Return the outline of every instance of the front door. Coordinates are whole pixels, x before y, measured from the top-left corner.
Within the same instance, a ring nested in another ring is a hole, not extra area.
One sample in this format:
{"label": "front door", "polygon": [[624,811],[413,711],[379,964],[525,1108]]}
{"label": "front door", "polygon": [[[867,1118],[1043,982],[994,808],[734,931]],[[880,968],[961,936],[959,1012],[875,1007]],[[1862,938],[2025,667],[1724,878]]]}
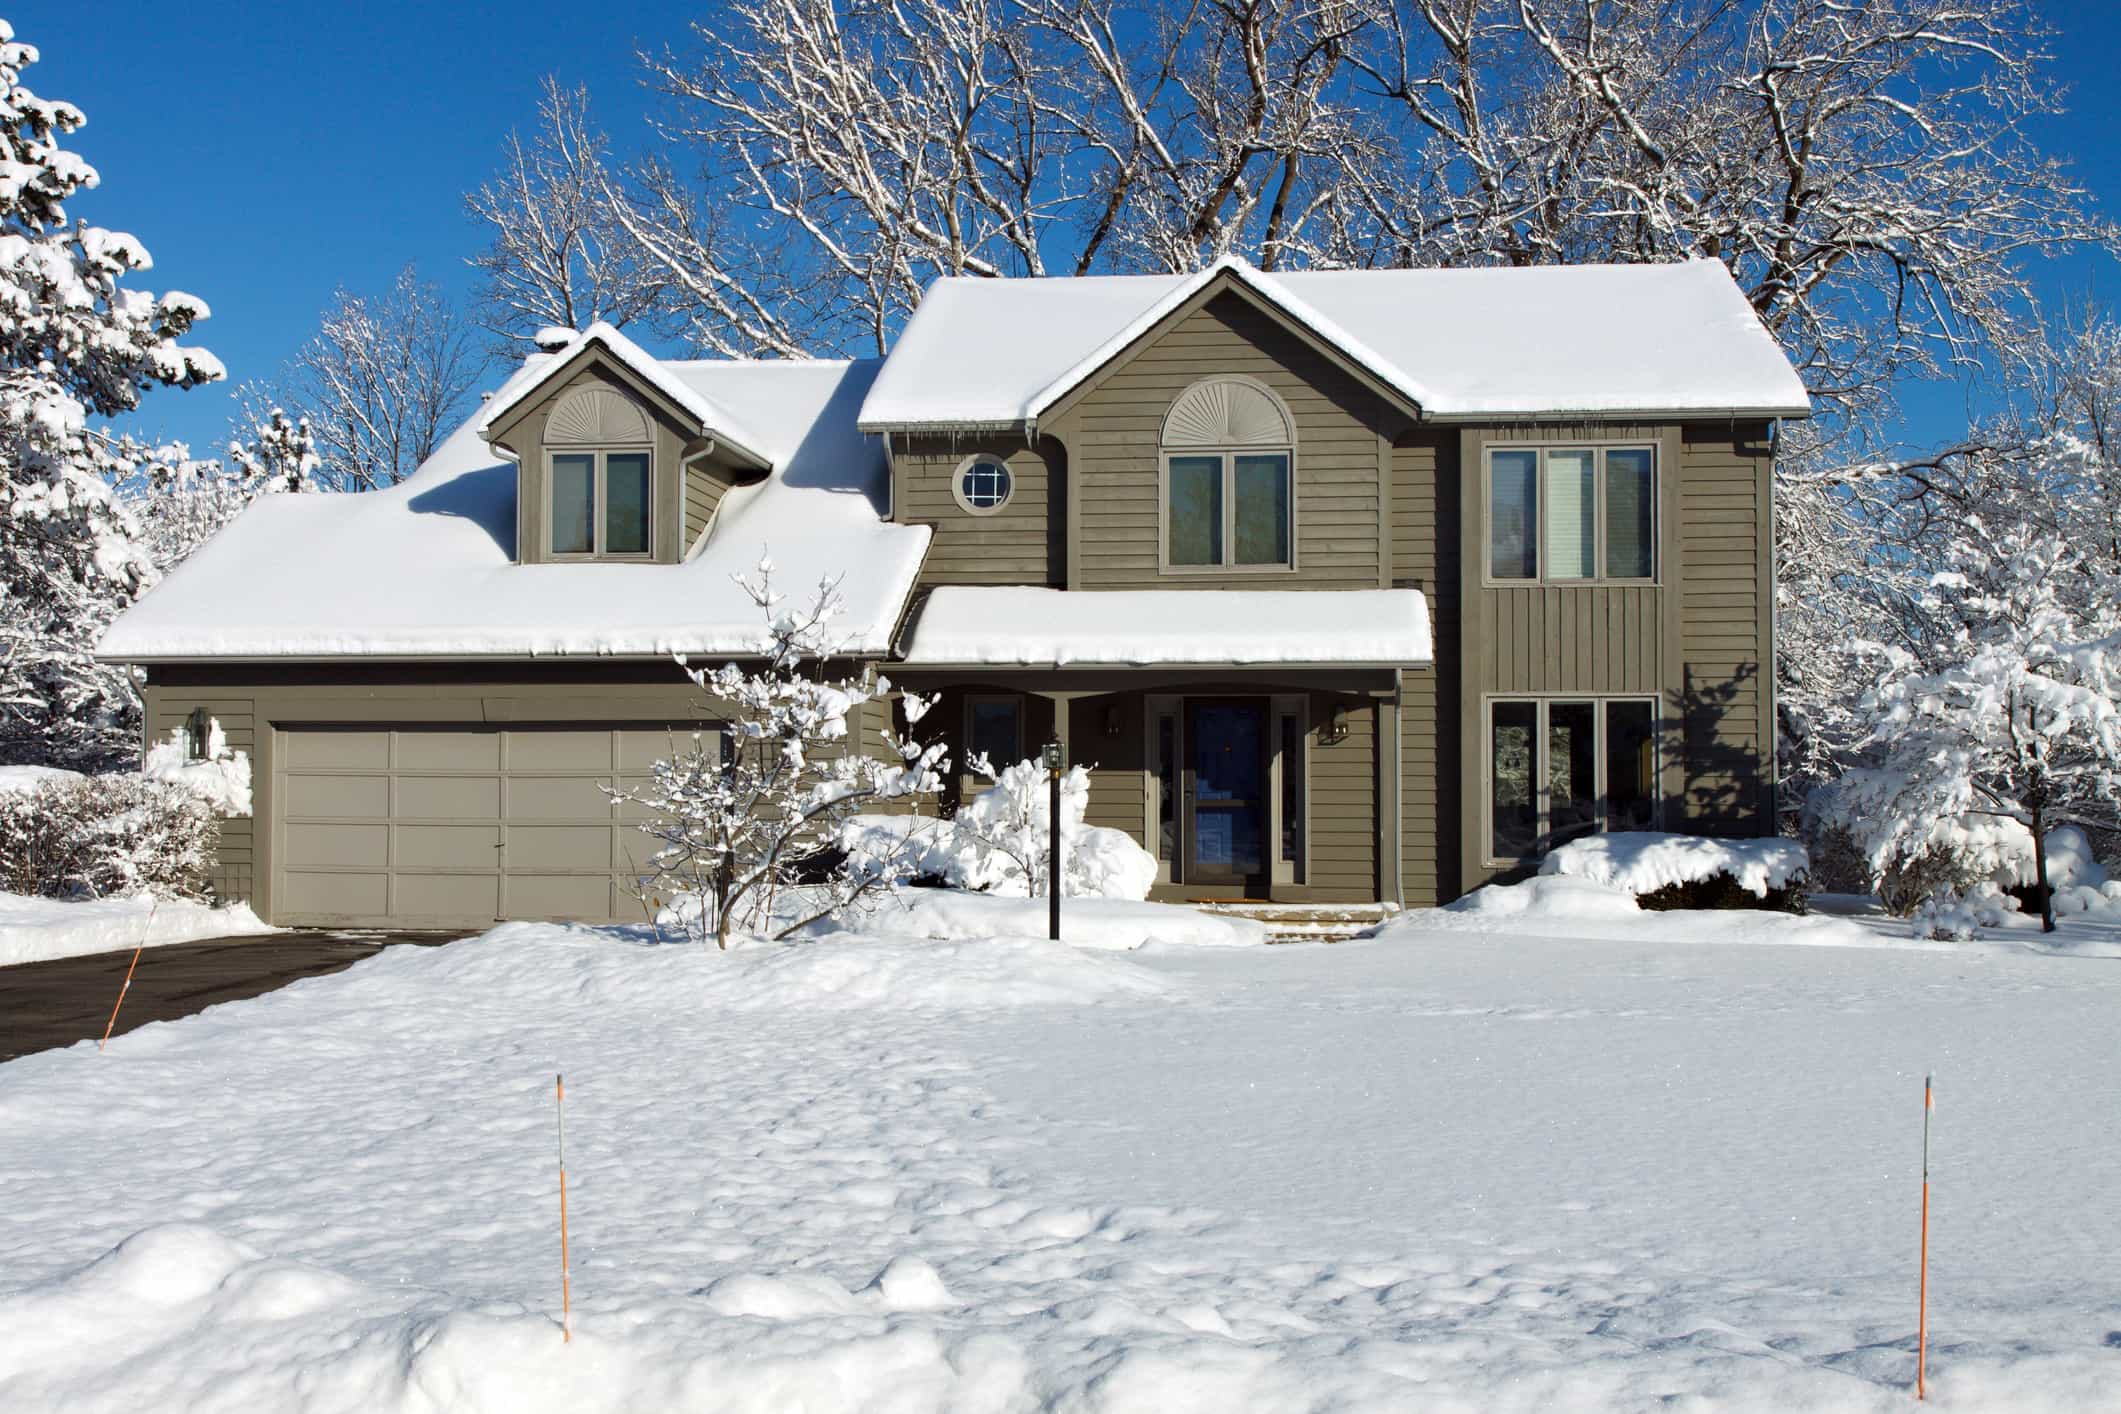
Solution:
{"label": "front door", "polygon": [[1188,883],[1263,886],[1267,879],[1268,744],[1266,703],[1258,699],[1188,699],[1186,706],[1185,784],[1186,814],[1184,877]]}

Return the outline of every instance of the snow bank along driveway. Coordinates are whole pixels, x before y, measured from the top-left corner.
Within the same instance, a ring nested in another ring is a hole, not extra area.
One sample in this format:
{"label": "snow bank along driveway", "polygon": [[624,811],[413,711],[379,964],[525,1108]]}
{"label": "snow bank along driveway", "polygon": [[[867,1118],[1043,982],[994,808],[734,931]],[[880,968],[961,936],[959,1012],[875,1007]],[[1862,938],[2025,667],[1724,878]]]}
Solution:
{"label": "snow bank along driveway", "polygon": [[[1903,1409],[1911,1400],[1920,1075],[1939,1071],[1931,1389],[1937,1409],[2121,1409],[2119,1030],[2121,964],[2005,953],[1560,940],[1403,929],[1376,943],[1098,954],[1031,942],[836,941],[731,955],[520,925],[443,949],[404,949],[264,998],[0,1068],[0,1408],[11,1410],[972,1411]],[[551,1105],[553,1072],[566,1071],[577,1338],[560,1343]]]}

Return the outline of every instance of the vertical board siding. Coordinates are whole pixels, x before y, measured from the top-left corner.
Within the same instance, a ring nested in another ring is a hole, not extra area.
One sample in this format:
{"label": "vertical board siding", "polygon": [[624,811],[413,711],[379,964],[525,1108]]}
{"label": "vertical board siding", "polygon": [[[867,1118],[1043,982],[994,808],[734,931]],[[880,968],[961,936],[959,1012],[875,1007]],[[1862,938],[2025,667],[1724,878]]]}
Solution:
{"label": "vertical board siding", "polygon": [[1680,638],[1683,657],[1684,753],[1683,828],[1710,834],[1757,834],[1773,830],[1771,647],[1772,540],[1770,448],[1765,427],[1703,426],[1685,429],[1680,495],[1682,552],[1686,563]]}
{"label": "vertical board siding", "polygon": [[[1247,301],[1226,293],[1173,325],[1069,408],[1056,429],[1067,443],[1078,489],[1080,587],[1098,589],[1377,588],[1383,578],[1378,531],[1384,515],[1378,435],[1379,398]],[[1235,374],[1256,378],[1282,398],[1296,423],[1294,572],[1165,574],[1160,569],[1159,459],[1162,422],[1174,400],[1200,378]]]}
{"label": "vertical board siding", "polygon": [[1430,907],[1458,896],[1462,823],[1457,765],[1461,748],[1457,699],[1460,677],[1459,497],[1456,435],[1408,434],[1392,449],[1391,550],[1393,583],[1422,590],[1430,602],[1435,665],[1403,674],[1400,713],[1402,903]]}
{"label": "vertical board siding", "polygon": [[[1058,586],[1066,582],[1059,497],[1064,490],[1066,457],[1058,443],[1043,437],[1035,448],[1019,437],[969,436],[954,438],[927,436],[909,439],[894,448],[893,518],[902,523],[927,523],[935,528],[919,582],[923,585],[1019,585]],[[959,505],[953,487],[955,473],[965,459],[981,452],[1001,457],[1011,471],[1012,489],[1008,502],[991,514],[976,516]]]}

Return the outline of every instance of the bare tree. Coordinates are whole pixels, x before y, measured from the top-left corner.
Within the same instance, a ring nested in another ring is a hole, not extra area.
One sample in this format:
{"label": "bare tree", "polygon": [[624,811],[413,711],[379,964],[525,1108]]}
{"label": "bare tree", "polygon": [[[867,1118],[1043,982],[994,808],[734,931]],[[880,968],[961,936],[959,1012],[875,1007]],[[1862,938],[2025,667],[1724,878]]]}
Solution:
{"label": "bare tree", "polygon": [[434,285],[422,282],[409,264],[381,296],[361,296],[340,290],[316,334],[293,358],[281,399],[291,414],[308,422],[321,463],[316,480],[327,489],[362,490],[397,484],[427,458],[462,413],[485,362],[470,327]]}
{"label": "bare tree", "polygon": [[618,224],[607,196],[606,138],[591,122],[586,88],[564,88],[550,76],[543,80],[539,105],[540,130],[528,144],[515,132],[508,137],[501,172],[465,198],[468,211],[490,228],[491,245],[470,262],[485,275],[477,312],[479,322],[504,339],[528,345],[539,329],[555,325],[577,330],[598,319],[619,327],[644,319],[654,324],[665,309],[670,280],[663,263],[644,259],[642,249]]}

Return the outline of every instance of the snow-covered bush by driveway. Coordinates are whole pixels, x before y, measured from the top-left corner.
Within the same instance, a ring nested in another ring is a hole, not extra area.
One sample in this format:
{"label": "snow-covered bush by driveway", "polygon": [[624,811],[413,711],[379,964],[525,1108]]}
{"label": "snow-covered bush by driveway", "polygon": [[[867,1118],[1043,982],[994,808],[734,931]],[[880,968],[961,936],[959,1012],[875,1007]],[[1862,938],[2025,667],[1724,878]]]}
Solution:
{"label": "snow-covered bush by driveway", "polygon": [[[897,869],[902,877],[923,876],[956,888],[1016,897],[1045,896],[1051,844],[1050,784],[1046,769],[1036,761],[1021,761],[992,774],[992,786],[962,806],[948,822],[875,815],[856,816],[842,829],[841,842],[853,866],[875,873]],[[1087,825],[1089,771],[1078,765],[1064,773],[1061,792],[1062,892],[1064,897],[1144,900],[1156,879],[1156,859],[1122,831]]]}
{"label": "snow-covered bush by driveway", "polygon": [[1577,878],[1626,892],[1647,909],[1755,907],[1784,908],[1795,904],[1810,863],[1804,845],[1787,838],[1723,839],[1654,832],[1614,832],[1588,836],[1560,846],[1545,857],[1539,872],[1543,875]]}
{"label": "snow-covered bush by driveway", "polygon": [[218,832],[214,805],[188,787],[131,773],[49,781],[30,791],[0,792],[0,892],[57,899],[98,898],[149,893],[163,898],[206,899]]}

